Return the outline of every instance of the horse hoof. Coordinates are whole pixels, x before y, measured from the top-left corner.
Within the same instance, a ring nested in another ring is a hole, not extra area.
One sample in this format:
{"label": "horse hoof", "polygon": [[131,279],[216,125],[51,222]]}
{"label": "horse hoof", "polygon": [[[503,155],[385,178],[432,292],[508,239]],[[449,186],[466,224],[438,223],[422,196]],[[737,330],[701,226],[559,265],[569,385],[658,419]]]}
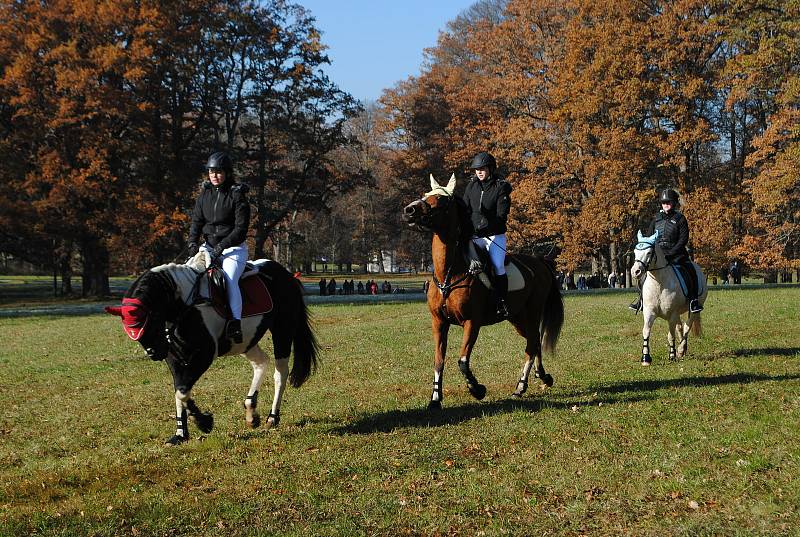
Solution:
{"label": "horse hoof", "polygon": [[428,405],[428,407],[427,407],[429,411],[438,411],[442,409],[442,406],[441,401],[435,400],[431,400]]}
{"label": "horse hoof", "polygon": [[515,398],[522,398],[524,392],[520,391],[516,391],[512,393],[512,397]]}
{"label": "horse hoof", "polygon": [[252,418],[251,420],[247,421],[247,426],[254,429],[259,427],[261,423],[260,416],[256,413]]}
{"label": "horse hoof", "polygon": [[213,430],[214,422],[213,414],[209,412],[192,415],[193,420],[200,431],[204,433],[209,433]]}
{"label": "horse hoof", "polygon": [[172,446],[176,446],[187,441],[188,441],[188,437],[183,436],[173,435],[172,437],[165,441],[165,445]]}
{"label": "horse hoof", "polygon": [[482,400],[485,396],[487,391],[485,385],[478,384],[469,390],[471,395],[478,400]]}
{"label": "horse hoof", "polygon": [[553,386],[554,382],[552,375],[548,374],[546,374],[541,377],[541,380],[544,386],[548,388]]}
{"label": "horse hoof", "polygon": [[281,418],[277,415],[270,413],[267,419],[265,427],[267,430],[275,428],[279,425],[280,419]]}
{"label": "horse hoof", "polygon": [[651,365],[652,360],[650,355],[648,353],[647,355],[643,355],[641,359],[641,365],[643,366],[647,366]]}

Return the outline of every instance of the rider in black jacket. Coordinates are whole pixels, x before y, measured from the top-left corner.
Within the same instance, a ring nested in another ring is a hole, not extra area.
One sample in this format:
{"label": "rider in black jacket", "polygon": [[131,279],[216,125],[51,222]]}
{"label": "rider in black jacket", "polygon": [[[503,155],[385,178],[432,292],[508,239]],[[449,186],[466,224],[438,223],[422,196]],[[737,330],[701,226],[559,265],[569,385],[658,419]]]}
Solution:
{"label": "rider in black jacket", "polygon": [[247,247],[246,240],[250,217],[250,206],[246,194],[248,189],[247,185],[234,182],[233,169],[231,158],[225,152],[217,152],[210,156],[207,163],[209,181],[204,183],[194,208],[188,242],[188,252],[191,257],[197,253],[199,240],[202,236],[205,242],[200,247],[206,250],[214,256],[222,258],[222,268],[226,278],[228,299],[233,318],[227,325],[227,335],[237,343],[242,342],[241,319],[242,301],[238,281],[245,267],[247,259]]}
{"label": "rider in black jacket", "polygon": [[463,200],[468,208],[473,229],[473,241],[476,246],[488,251],[495,272],[494,285],[498,301],[497,314],[500,318],[506,318],[508,314],[506,303],[508,284],[504,263],[506,251],[506,223],[511,203],[510,196],[512,189],[511,185],[500,177],[496,171],[497,166],[495,158],[487,152],[481,152],[474,157],[470,167],[475,170],[475,174],[469,182],[463,195]]}
{"label": "rider in black jacket", "polygon": [[[689,273],[694,275],[694,285],[690,285],[689,309],[693,314],[704,310],[698,300],[699,280],[698,275],[693,266],[687,250],[687,246],[689,238],[689,230],[688,223],[683,214],[676,210],[679,205],[679,200],[677,192],[671,189],[666,189],[661,192],[660,199],[662,209],[651,222],[646,233],[651,237],[657,230],[659,234],[657,241],[663,252],[668,263],[686,267]],[[630,308],[637,311],[641,308],[641,295],[638,300],[631,304]]]}

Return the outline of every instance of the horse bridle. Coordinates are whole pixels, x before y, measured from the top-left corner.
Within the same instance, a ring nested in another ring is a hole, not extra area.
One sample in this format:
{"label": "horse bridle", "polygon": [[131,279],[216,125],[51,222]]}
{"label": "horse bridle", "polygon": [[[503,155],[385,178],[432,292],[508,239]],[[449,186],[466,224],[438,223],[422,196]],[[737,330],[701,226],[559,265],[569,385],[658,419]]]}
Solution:
{"label": "horse bridle", "polygon": [[[455,281],[450,281],[453,266],[451,265],[446,271],[444,282],[441,282],[436,278],[435,273],[431,275],[433,282],[441,293],[446,300],[450,293],[455,289],[471,275],[468,271]],[[429,209],[420,219],[425,227],[429,227],[429,222],[440,212],[448,209],[452,195],[449,194],[445,196],[440,196],[440,200],[445,201],[441,205],[437,204],[435,208],[430,206],[427,202],[424,197],[419,200]],[[460,236],[455,243],[455,249],[458,253],[461,243]]]}
{"label": "horse bridle", "polygon": [[426,197],[422,197],[417,201],[424,205],[427,209],[420,217],[419,222],[425,228],[431,229],[431,223],[434,217],[449,207],[450,200],[451,196],[441,196],[439,199],[443,201],[441,205],[437,204],[437,206],[433,207],[426,201]]}
{"label": "horse bridle", "polygon": [[[640,242],[633,248],[636,250],[644,250],[651,249],[653,250],[651,254],[648,258],[647,262],[641,261],[634,258],[634,263],[640,263],[643,267],[645,272],[653,272],[664,269],[670,265],[666,264],[660,267],[650,269],[649,266],[653,259],[655,252],[656,244],[651,244],[647,242]],[[646,245],[646,247],[639,247],[642,245]]]}

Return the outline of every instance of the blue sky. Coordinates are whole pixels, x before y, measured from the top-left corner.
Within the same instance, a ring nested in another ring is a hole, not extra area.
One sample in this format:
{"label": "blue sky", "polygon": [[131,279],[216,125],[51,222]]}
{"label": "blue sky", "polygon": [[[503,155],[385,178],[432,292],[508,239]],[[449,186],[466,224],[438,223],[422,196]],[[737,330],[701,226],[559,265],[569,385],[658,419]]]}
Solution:
{"label": "blue sky", "polygon": [[473,4],[473,0],[295,0],[307,8],[317,20],[317,27],[322,33],[322,40],[329,48],[327,52],[332,64],[323,69],[338,86],[360,100],[377,100],[383,90],[412,75],[417,75],[423,60],[423,50],[436,44],[439,31],[445,28],[447,23]]}

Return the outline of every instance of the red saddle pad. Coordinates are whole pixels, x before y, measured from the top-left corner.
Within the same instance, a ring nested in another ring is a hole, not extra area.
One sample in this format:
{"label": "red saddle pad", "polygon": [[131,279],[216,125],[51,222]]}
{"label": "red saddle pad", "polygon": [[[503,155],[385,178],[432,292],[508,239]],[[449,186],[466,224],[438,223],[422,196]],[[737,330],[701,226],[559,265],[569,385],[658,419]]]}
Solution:
{"label": "red saddle pad", "polygon": [[[269,291],[263,278],[258,275],[254,275],[249,277],[239,280],[239,286],[242,296],[242,318],[265,314],[273,310],[273,302]],[[212,294],[217,294],[218,300],[212,300],[215,309],[219,315],[228,319],[229,315],[227,305],[227,297],[223,297],[217,288],[212,287]]]}

